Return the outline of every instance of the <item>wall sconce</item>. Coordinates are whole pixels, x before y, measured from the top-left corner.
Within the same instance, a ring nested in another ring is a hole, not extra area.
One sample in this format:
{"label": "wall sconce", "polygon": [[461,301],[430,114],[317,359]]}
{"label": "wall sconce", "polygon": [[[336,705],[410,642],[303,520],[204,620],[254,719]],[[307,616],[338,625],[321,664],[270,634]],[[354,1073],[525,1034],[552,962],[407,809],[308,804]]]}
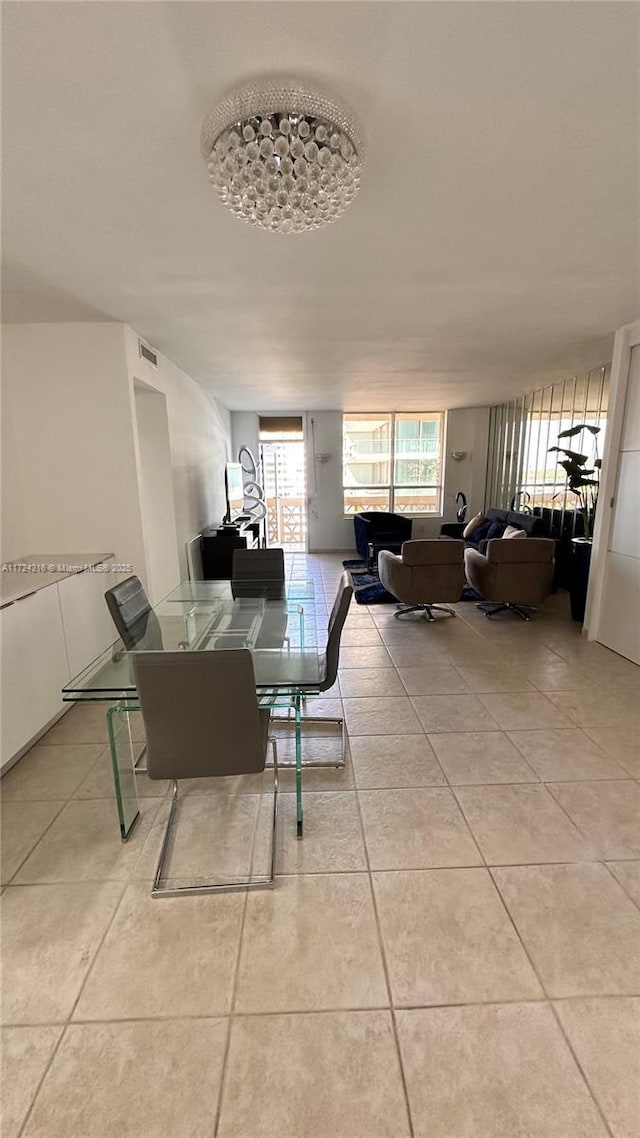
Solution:
{"label": "wall sconce", "polygon": [[451,457],[455,462],[460,461],[467,457],[468,452],[461,450],[453,450],[451,453]]}

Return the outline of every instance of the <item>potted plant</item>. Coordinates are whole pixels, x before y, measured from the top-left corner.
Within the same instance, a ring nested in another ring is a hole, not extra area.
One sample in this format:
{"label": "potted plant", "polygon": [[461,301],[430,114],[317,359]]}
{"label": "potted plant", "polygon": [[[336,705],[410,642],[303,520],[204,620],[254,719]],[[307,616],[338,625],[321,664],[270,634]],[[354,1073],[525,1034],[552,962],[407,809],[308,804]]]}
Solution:
{"label": "potted plant", "polygon": [[582,534],[572,538],[572,560],[570,580],[571,613],[573,619],[582,622],[584,618],[591,555],[593,527],[597,502],[601,461],[597,454],[597,436],[602,428],[589,424],[578,424],[559,433],[558,440],[575,438],[587,430],[595,439],[595,456],[592,466],[588,466],[589,456],[561,446],[549,447],[550,452],[557,452],[565,457],[557,459],[567,473],[569,490],[577,497],[577,514],[582,520]]}

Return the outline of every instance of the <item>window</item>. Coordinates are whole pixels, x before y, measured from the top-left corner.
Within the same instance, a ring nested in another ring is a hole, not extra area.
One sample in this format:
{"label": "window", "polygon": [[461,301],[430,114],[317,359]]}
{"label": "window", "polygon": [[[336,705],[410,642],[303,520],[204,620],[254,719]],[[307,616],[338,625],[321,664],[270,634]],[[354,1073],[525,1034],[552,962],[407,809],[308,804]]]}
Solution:
{"label": "window", "polygon": [[344,414],[343,419],[343,478],[345,515],[351,515],[364,511],[377,510],[408,514],[441,514],[442,452],[444,432],[444,413],[418,413],[390,413],[374,415]]}

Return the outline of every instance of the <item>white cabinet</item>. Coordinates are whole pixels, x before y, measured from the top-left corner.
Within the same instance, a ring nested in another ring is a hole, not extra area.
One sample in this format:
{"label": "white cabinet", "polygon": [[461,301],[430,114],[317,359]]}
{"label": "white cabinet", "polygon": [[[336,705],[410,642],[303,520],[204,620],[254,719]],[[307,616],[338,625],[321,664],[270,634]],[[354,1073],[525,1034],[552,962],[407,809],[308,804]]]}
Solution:
{"label": "white cabinet", "polygon": [[2,765],[6,763],[34,737],[63,707],[61,688],[69,677],[67,658],[57,586],[42,588],[0,610],[0,628],[2,639]]}
{"label": "white cabinet", "polygon": [[104,597],[105,592],[118,579],[106,572],[87,570],[61,580],[55,587],[58,591],[68,658],[70,678],[76,675],[107,648],[117,637]]}
{"label": "white cabinet", "polygon": [[0,770],[5,769],[69,704],[62,703],[61,690],[68,680],[84,669],[117,638],[104,598],[104,592],[119,579],[112,574],[88,569],[62,578],[8,604],[0,610],[0,629],[2,653],[2,702]]}

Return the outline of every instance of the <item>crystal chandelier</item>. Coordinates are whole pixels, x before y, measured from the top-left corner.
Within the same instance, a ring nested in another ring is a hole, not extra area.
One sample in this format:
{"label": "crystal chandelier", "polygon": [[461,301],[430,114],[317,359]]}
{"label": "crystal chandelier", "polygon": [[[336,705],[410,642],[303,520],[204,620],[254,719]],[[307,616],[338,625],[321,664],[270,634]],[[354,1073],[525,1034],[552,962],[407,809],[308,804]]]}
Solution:
{"label": "crystal chandelier", "polygon": [[211,183],[225,206],[241,220],[273,232],[296,233],[319,228],[337,219],[350,205],[358,191],[364,154],[363,139],[350,109],[339,101],[292,79],[276,79],[244,85],[232,92],[206,116],[202,129],[201,144]]}

